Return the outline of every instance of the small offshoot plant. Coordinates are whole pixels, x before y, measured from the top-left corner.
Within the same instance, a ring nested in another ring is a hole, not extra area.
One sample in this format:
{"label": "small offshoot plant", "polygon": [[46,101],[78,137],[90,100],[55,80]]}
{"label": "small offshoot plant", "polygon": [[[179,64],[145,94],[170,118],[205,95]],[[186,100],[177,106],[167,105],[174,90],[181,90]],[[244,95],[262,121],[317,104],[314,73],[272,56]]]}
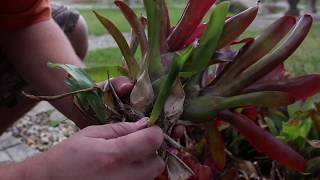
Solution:
{"label": "small offshoot plant", "polygon": [[[320,89],[320,75],[312,75],[290,78],[284,75],[283,63],[299,46],[307,35],[312,25],[312,17],[304,14],[296,23],[296,17],[290,16],[285,16],[278,19],[264,30],[256,37],[239,38],[257,16],[258,6],[250,8],[231,17],[227,17],[230,3],[225,1],[217,4],[214,0],[189,0],[179,21],[175,26],[170,23],[169,13],[165,0],[143,0],[146,13],[146,17],[138,15],[122,0],[114,0],[115,4],[123,14],[132,28],[131,42],[129,44],[117,27],[106,17],[94,12],[98,19],[112,36],[122,53],[124,62],[123,66],[108,66],[84,69],[69,64],[50,64],[50,66],[64,69],[68,73],[65,82],[74,96],[74,102],[81,111],[89,118],[101,124],[126,121],[133,122],[143,117],[149,117],[149,126],[157,125],[161,127],[165,134],[165,141],[159,153],[166,162],[166,170],[159,179],[181,180],[194,179],[204,180],[215,179],[235,179],[242,173],[231,169],[237,169],[232,151],[226,148],[231,141],[225,132],[231,129],[240,133],[257,151],[273,160],[282,167],[302,173],[306,171],[307,160],[284,142],[274,136],[250,117],[250,109],[265,108],[278,108],[283,107],[316,94]],[[119,98],[109,78],[122,75],[128,77],[135,84],[128,98]],[[206,24],[201,21],[209,11],[211,16]],[[136,59],[136,50],[141,50],[142,59]],[[103,81],[102,86],[96,85],[98,81]],[[41,100],[49,97],[36,97]]]}

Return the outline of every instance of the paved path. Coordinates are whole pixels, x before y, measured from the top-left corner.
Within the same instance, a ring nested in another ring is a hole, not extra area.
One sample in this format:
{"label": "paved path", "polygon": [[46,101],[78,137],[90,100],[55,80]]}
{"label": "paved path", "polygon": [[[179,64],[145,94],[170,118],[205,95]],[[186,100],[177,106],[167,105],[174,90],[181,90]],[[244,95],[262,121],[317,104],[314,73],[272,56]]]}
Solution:
{"label": "paved path", "polygon": [[[106,35],[98,36],[90,36],[89,39],[89,51],[101,48],[108,48],[117,47],[117,46],[112,36],[108,34],[104,34]],[[127,42],[130,42],[130,33],[123,33],[124,37],[126,38]]]}
{"label": "paved path", "polygon": [[[0,136],[0,165],[1,163],[12,162],[17,162],[22,161],[26,159],[39,153],[41,153],[40,152],[30,147],[24,143],[23,143],[18,139],[13,136],[11,132],[7,132]],[[43,112],[49,111],[54,109],[49,103],[45,102],[41,102],[36,106],[31,110],[31,111],[26,114],[26,116],[35,116],[40,113]]]}
{"label": "paved path", "polygon": [[1,163],[14,162],[18,162],[26,159],[30,157],[39,153],[37,150],[31,148],[25,144],[23,143],[18,139],[12,136],[11,133],[4,133],[0,138],[0,165]]}

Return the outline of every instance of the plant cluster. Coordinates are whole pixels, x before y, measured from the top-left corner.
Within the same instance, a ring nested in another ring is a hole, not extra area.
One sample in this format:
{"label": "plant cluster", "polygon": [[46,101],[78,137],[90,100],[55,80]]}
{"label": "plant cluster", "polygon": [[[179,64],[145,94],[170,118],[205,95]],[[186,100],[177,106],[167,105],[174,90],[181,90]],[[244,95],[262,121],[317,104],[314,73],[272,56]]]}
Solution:
{"label": "plant cluster", "polygon": [[[136,15],[126,3],[120,0],[113,1],[123,13],[132,28],[131,43],[127,42],[122,34],[111,21],[95,12],[96,16],[113,37],[121,50],[125,64],[120,67],[103,67],[83,69],[70,65],[55,64],[50,66],[64,68],[69,74],[66,83],[74,96],[75,103],[83,113],[103,124],[124,121],[135,121],[144,116],[150,117],[149,126],[158,125],[163,129],[166,139],[161,152],[168,166],[160,179],[176,180],[181,179],[233,179],[240,176],[245,177],[245,169],[264,167],[260,160],[256,165],[247,161],[237,159],[235,155],[242,151],[237,140],[243,137],[248,143],[242,147],[252,146],[250,149],[265,159],[271,158],[275,167],[281,166],[297,172],[306,172],[307,162],[304,157],[291,148],[286,142],[274,136],[286,137],[291,129],[288,121],[284,128],[277,129],[269,112],[281,112],[287,106],[317,93],[320,89],[320,75],[312,75],[290,78],[286,75],[283,63],[299,46],[307,35],[312,25],[312,16],[304,15],[296,23],[296,18],[291,16],[281,17],[254,38],[250,37],[240,38],[242,34],[254,20],[258,11],[258,7],[252,7],[236,15],[228,17],[230,2],[215,3],[215,0],[189,0],[181,18],[175,26],[170,23],[169,13],[165,0],[144,0],[146,17]],[[111,81],[104,81],[100,87],[94,82],[120,75],[129,77],[135,85],[129,97],[121,99],[115,92]],[[210,20],[206,23],[202,23],[202,19],[210,11]],[[141,52],[142,59],[135,59],[138,48]],[[273,170],[270,176],[276,177],[277,168],[268,168]],[[243,152],[249,156],[251,152]]]}

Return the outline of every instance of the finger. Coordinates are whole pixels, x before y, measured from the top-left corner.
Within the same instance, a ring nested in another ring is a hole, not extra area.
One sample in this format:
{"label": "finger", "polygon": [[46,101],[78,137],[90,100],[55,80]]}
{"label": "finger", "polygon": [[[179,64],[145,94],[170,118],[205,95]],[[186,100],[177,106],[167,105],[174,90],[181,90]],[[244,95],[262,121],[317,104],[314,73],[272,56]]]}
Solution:
{"label": "finger", "polygon": [[120,77],[115,78],[111,80],[116,92],[117,92],[117,93],[119,97],[124,97],[128,96],[131,92],[134,86],[134,85],[130,80],[130,79],[124,76],[120,76]]}
{"label": "finger", "polygon": [[132,122],[125,122],[110,124],[104,125],[90,126],[86,128],[79,132],[79,136],[80,135],[93,138],[98,138],[111,139],[119,137],[124,136],[142,129],[146,127],[148,123],[148,118],[142,118],[142,119],[136,122],[130,123]]}
{"label": "finger", "polygon": [[115,139],[111,139],[104,145],[103,149],[109,148],[109,150],[108,151],[113,153],[114,154],[114,158],[121,162],[131,162],[141,160],[150,155],[154,154],[160,147],[163,141],[163,134],[162,130],[158,127],[157,126],[153,126],[153,127],[146,128],[124,136]]}
{"label": "finger", "polygon": [[[134,85],[130,79],[124,76],[118,76],[120,77],[112,78],[111,80],[113,85],[116,92],[119,97],[124,97],[128,96],[131,92],[134,86]],[[105,85],[105,81],[97,84],[97,86],[103,89],[104,85]]]}

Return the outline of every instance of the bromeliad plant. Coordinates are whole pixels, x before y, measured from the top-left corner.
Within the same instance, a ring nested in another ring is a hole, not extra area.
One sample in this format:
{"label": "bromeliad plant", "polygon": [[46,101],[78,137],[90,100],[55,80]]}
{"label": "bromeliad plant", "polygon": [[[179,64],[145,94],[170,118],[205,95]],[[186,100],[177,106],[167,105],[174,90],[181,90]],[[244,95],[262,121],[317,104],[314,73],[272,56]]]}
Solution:
{"label": "bromeliad plant", "polygon": [[[312,19],[311,15],[303,15],[297,23],[295,17],[287,16],[278,19],[255,38],[238,39],[256,17],[259,7],[253,7],[231,17],[227,17],[229,8],[229,1],[215,4],[215,0],[189,0],[181,18],[175,26],[171,25],[167,6],[164,0],[144,0],[147,18],[137,16],[132,9],[121,0],[113,1],[123,13],[132,28],[132,39],[129,45],[117,27],[107,18],[94,11],[96,16],[113,37],[121,50],[125,63],[124,67],[103,67],[84,70],[71,65],[56,64],[51,66],[63,68],[69,73],[66,83],[74,95],[75,103],[84,114],[102,123],[109,123],[123,121],[134,121],[145,116],[150,117],[149,125],[159,125],[165,133],[166,142],[163,146],[162,154],[167,164],[167,169],[159,179],[211,179],[224,176],[236,178],[236,174],[224,173],[233,166],[230,159],[231,154],[225,147],[227,140],[223,132],[231,126],[238,130],[246,140],[260,152],[268,156],[280,164],[292,170],[305,172],[307,161],[287,145],[262,128],[244,112],[249,106],[255,108],[273,108],[285,106],[313,95],[320,90],[320,75],[310,75],[288,79],[283,76],[283,63],[298,47],[307,35],[312,24]],[[111,77],[121,75],[127,76],[135,83],[129,98],[120,99],[114,90],[111,81],[105,81],[103,87],[95,85],[95,81],[99,81]],[[138,46],[141,51],[142,59],[138,61],[135,56]],[[201,24],[204,17],[210,10],[210,18],[207,23]],[[233,44],[243,45],[239,50],[233,49]],[[144,30],[147,26],[147,36]]]}

